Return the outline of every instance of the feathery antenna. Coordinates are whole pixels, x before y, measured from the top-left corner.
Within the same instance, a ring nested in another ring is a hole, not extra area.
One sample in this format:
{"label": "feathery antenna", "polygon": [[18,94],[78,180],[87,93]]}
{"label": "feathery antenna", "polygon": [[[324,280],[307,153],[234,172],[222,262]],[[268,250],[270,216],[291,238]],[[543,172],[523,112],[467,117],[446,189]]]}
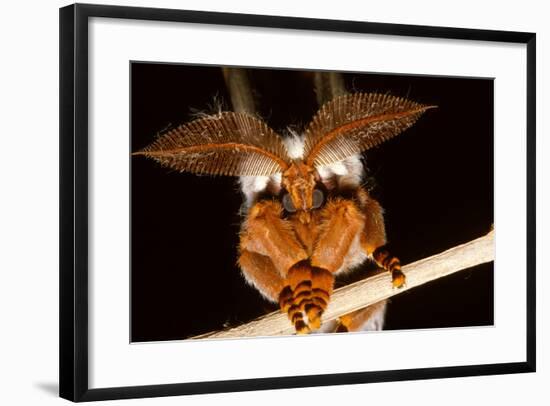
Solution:
{"label": "feathery antenna", "polygon": [[306,129],[305,144],[305,150],[306,164],[315,166],[328,165],[342,160],[352,155],[363,152],[397,135],[413,125],[425,111],[437,106],[424,105],[402,98],[385,94],[371,93],[357,93],[339,97],[323,105]]}

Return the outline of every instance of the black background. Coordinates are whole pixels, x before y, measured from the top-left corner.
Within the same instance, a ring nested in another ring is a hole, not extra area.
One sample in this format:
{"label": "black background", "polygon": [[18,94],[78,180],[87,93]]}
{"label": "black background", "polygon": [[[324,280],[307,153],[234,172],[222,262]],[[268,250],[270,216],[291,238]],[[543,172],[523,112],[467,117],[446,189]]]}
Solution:
{"label": "black background", "polygon": [[[245,283],[236,264],[241,198],[235,178],[199,176],[174,172],[142,157],[132,157],[131,162],[131,340],[135,342],[179,339],[243,323],[277,308]],[[421,103],[439,105],[438,109],[428,111],[410,130],[365,154],[368,171],[367,183],[384,208],[390,250],[405,264],[439,252],[485,234],[493,223],[493,80],[438,77],[347,73],[344,77],[349,91],[376,91],[406,97]],[[214,67],[141,63],[131,63],[131,151],[137,151],[150,143],[159,132],[192,119],[194,110],[213,111],[215,99],[223,101],[226,109],[231,108],[220,68]],[[493,325],[493,264],[486,264],[430,283],[393,297],[388,308],[385,329],[401,329]],[[318,108],[312,86],[311,72],[261,69],[249,70],[263,118],[277,131],[283,132],[286,127],[303,128]]]}

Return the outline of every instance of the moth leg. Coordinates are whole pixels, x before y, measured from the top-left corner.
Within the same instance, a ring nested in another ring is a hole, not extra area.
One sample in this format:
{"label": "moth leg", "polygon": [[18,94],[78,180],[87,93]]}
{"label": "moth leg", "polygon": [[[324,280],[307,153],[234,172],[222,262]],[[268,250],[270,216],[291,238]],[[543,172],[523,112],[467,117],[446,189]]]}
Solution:
{"label": "moth leg", "polygon": [[298,334],[305,334],[311,332],[311,328],[308,324],[305,318],[305,306],[311,301],[312,291],[312,276],[310,262],[306,260],[300,262],[292,267],[289,271],[285,282],[286,286],[283,289],[279,297],[279,303],[282,312],[287,314],[295,329]]}
{"label": "moth leg", "polygon": [[336,198],[327,202],[321,213],[321,221],[319,235],[311,259],[312,266],[324,269],[332,273],[336,272],[341,268],[353,242],[355,241],[364,227],[365,218],[353,201],[340,198]]}
{"label": "moth leg", "polygon": [[383,326],[387,301],[383,300],[372,305],[347,314],[340,317],[337,321],[335,332],[345,332],[368,331],[377,331],[382,330]]}
{"label": "moth leg", "polygon": [[329,302],[334,283],[334,274],[342,267],[345,258],[364,226],[364,216],[352,200],[339,198],[328,201],[321,213],[321,222],[319,236],[311,257],[312,273],[312,303],[306,311],[311,326],[317,328],[321,325],[321,317]]}
{"label": "moth leg", "polygon": [[275,268],[270,258],[254,252],[243,250],[240,255],[238,262],[244,276],[248,283],[255,287],[265,298],[273,302],[278,302],[282,312],[287,314],[298,333],[308,333],[310,330],[304,319],[305,315],[303,311],[307,298],[311,295],[311,274],[309,265],[304,261],[292,267],[289,272],[286,279],[283,279],[280,274]]}
{"label": "moth leg", "polygon": [[256,289],[267,299],[273,302],[278,302],[280,292],[284,289],[284,281],[280,274],[275,268],[270,258],[254,252],[242,250],[239,257],[238,262],[245,280]]}
{"label": "moth leg", "polygon": [[363,210],[366,214],[365,221],[365,226],[361,236],[361,244],[367,255],[371,256],[379,267],[391,273],[393,286],[397,288],[404,286],[406,278],[401,269],[401,264],[398,258],[391,255],[385,248],[386,242],[386,238],[383,214],[383,210],[377,201],[367,196],[366,192],[362,191],[362,196],[360,195],[361,200],[363,200]]}
{"label": "moth leg", "polygon": [[334,282],[334,278],[333,274],[326,270],[321,268],[313,267],[312,270],[312,293],[310,301],[304,305],[304,310],[308,318],[310,328],[313,330],[319,329],[321,325],[321,318],[328,305],[331,296],[333,291]]}
{"label": "moth leg", "polygon": [[[304,307],[307,302],[300,303],[310,294],[311,284],[310,266],[307,260],[308,254],[296,238],[290,222],[281,218],[282,208],[279,202],[266,200],[256,203],[251,209],[242,231],[240,244],[241,256],[239,261],[245,275],[254,280],[253,284],[261,291],[266,292],[271,299],[279,302],[282,311],[287,314],[298,333],[308,333],[310,330],[305,320]],[[269,275],[262,275],[263,269],[270,268]],[[272,273],[277,273],[279,277],[275,278]]]}
{"label": "moth leg", "polygon": [[309,258],[303,246],[298,241],[289,221],[281,218],[283,208],[279,202],[270,200],[264,200],[253,205],[243,226],[240,236],[240,248],[241,252],[245,250],[260,254],[269,258],[275,268],[284,279],[291,267],[299,262]]}
{"label": "moth leg", "polygon": [[[392,262],[391,267],[384,267],[383,248],[387,242],[382,208],[378,202],[370,197],[364,189],[358,189],[355,196],[362,211],[365,215],[363,231],[361,233],[360,242],[363,249],[367,254],[374,259],[378,266],[391,272],[393,285],[398,287],[402,286],[405,280],[405,276],[401,271],[399,262],[396,257],[395,260],[386,253],[386,258],[389,257]],[[334,332],[357,331],[365,331],[381,330],[383,327],[387,301],[385,300],[342,316],[338,319]]]}
{"label": "moth leg", "polygon": [[316,330],[321,326],[321,315],[326,308],[333,289],[334,278],[331,273],[323,269],[312,267],[308,261],[302,261],[291,269],[286,280],[287,285],[280,296],[280,303],[282,312],[287,312],[298,333],[307,333],[311,331]]}
{"label": "moth leg", "polygon": [[401,265],[400,260],[396,257],[391,255],[384,247],[380,247],[373,252],[373,257],[378,266],[390,272],[392,277],[392,283],[395,288],[399,288],[405,285],[406,277],[401,269]]}

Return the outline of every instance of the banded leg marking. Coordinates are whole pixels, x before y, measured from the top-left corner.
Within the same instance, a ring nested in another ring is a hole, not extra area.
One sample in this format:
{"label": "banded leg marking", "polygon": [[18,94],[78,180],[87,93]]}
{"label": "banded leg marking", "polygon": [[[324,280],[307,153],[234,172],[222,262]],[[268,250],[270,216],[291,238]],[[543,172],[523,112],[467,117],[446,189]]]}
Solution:
{"label": "banded leg marking", "polygon": [[385,247],[381,247],[376,249],[373,253],[373,258],[379,267],[380,267],[391,273],[392,279],[392,283],[395,288],[399,288],[404,286],[406,280],[405,276],[401,270],[401,264],[399,259],[389,254]]}
{"label": "banded leg marking", "polygon": [[334,278],[331,273],[321,268],[311,267],[308,261],[302,261],[292,267],[287,276],[286,283],[279,296],[279,304],[282,312],[287,314],[298,334],[305,334],[318,329],[321,325],[321,317],[327,306],[333,289]]}

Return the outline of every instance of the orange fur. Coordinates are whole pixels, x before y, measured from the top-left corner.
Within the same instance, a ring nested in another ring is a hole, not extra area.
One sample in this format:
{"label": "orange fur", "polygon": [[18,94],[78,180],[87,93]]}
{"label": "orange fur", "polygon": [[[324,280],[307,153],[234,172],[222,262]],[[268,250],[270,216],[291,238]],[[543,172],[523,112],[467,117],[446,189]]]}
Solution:
{"label": "orange fur", "polygon": [[365,219],[363,232],[362,232],[360,241],[363,248],[368,255],[372,255],[376,249],[386,244],[386,238],[382,208],[377,201],[369,197],[363,189],[361,194],[364,199],[363,211],[365,214]]}
{"label": "orange fur", "polygon": [[278,297],[284,287],[284,280],[274,266],[273,263],[269,257],[253,252],[242,250],[238,262],[243,274],[249,283],[250,283],[268,299],[273,301],[278,299]]}
{"label": "orange fur", "polygon": [[[311,210],[313,203],[313,198],[312,194],[315,186],[316,180],[315,171],[313,167],[300,162],[294,162],[283,174],[282,185],[289,193],[295,207],[302,213],[307,213]],[[305,218],[310,216],[299,216]]]}
{"label": "orange fur", "polygon": [[[383,142],[412,126],[425,111],[434,107],[382,93],[357,93],[336,97],[322,106],[305,129],[301,154],[291,153],[281,137],[259,118],[243,113],[225,112],[200,118],[164,133],[149,146],[133,154],[146,156],[176,170],[202,174],[255,177],[264,188],[255,189],[254,198],[247,197],[248,215],[241,228],[239,264],[246,279],[268,299],[279,302],[282,310],[287,313],[298,333],[307,333],[321,326],[321,316],[330,301],[335,274],[361,263],[369,255],[381,267],[392,273],[393,286],[400,287],[406,282],[399,261],[380,248],[386,243],[382,209],[360,186],[360,172],[346,177],[343,171],[333,170],[334,177],[320,175],[321,171],[329,172],[332,165],[346,167],[346,161]],[[267,200],[256,201],[260,193],[270,195]],[[340,192],[354,195],[348,198],[338,197]],[[325,195],[320,184],[332,195]],[[276,186],[272,177],[280,177]],[[278,200],[282,192],[283,206]]]}
{"label": "orange fur", "polygon": [[337,271],[342,265],[345,257],[349,250],[354,240],[364,227],[364,217],[355,204],[351,201],[338,198],[328,203],[321,213],[322,217],[322,222],[320,228],[319,238],[316,244],[311,260],[313,266],[325,269],[333,273]]}
{"label": "orange fur", "polygon": [[[379,266],[391,272],[394,286],[401,287],[406,279],[400,269],[400,261],[382,249],[386,242],[382,207],[363,189],[358,187],[354,200],[337,197],[328,199],[323,208],[310,211],[310,222],[303,222],[299,211],[285,218],[281,204],[274,200],[261,201],[252,206],[241,232],[241,255],[239,262],[245,276],[264,296],[279,303],[282,312],[286,313],[298,333],[306,333],[318,329],[322,323],[321,318],[329,303],[334,283],[334,276],[342,267],[354,244],[374,259]],[[379,307],[369,307],[342,317],[336,329],[352,331],[365,323]]]}
{"label": "orange fur", "polygon": [[262,201],[253,206],[241,232],[240,246],[241,250],[245,250],[253,252],[269,257],[275,267],[282,277],[285,277],[291,266],[300,261],[309,258],[303,247],[297,240],[290,222],[281,218],[282,208],[279,202],[273,201]]}

